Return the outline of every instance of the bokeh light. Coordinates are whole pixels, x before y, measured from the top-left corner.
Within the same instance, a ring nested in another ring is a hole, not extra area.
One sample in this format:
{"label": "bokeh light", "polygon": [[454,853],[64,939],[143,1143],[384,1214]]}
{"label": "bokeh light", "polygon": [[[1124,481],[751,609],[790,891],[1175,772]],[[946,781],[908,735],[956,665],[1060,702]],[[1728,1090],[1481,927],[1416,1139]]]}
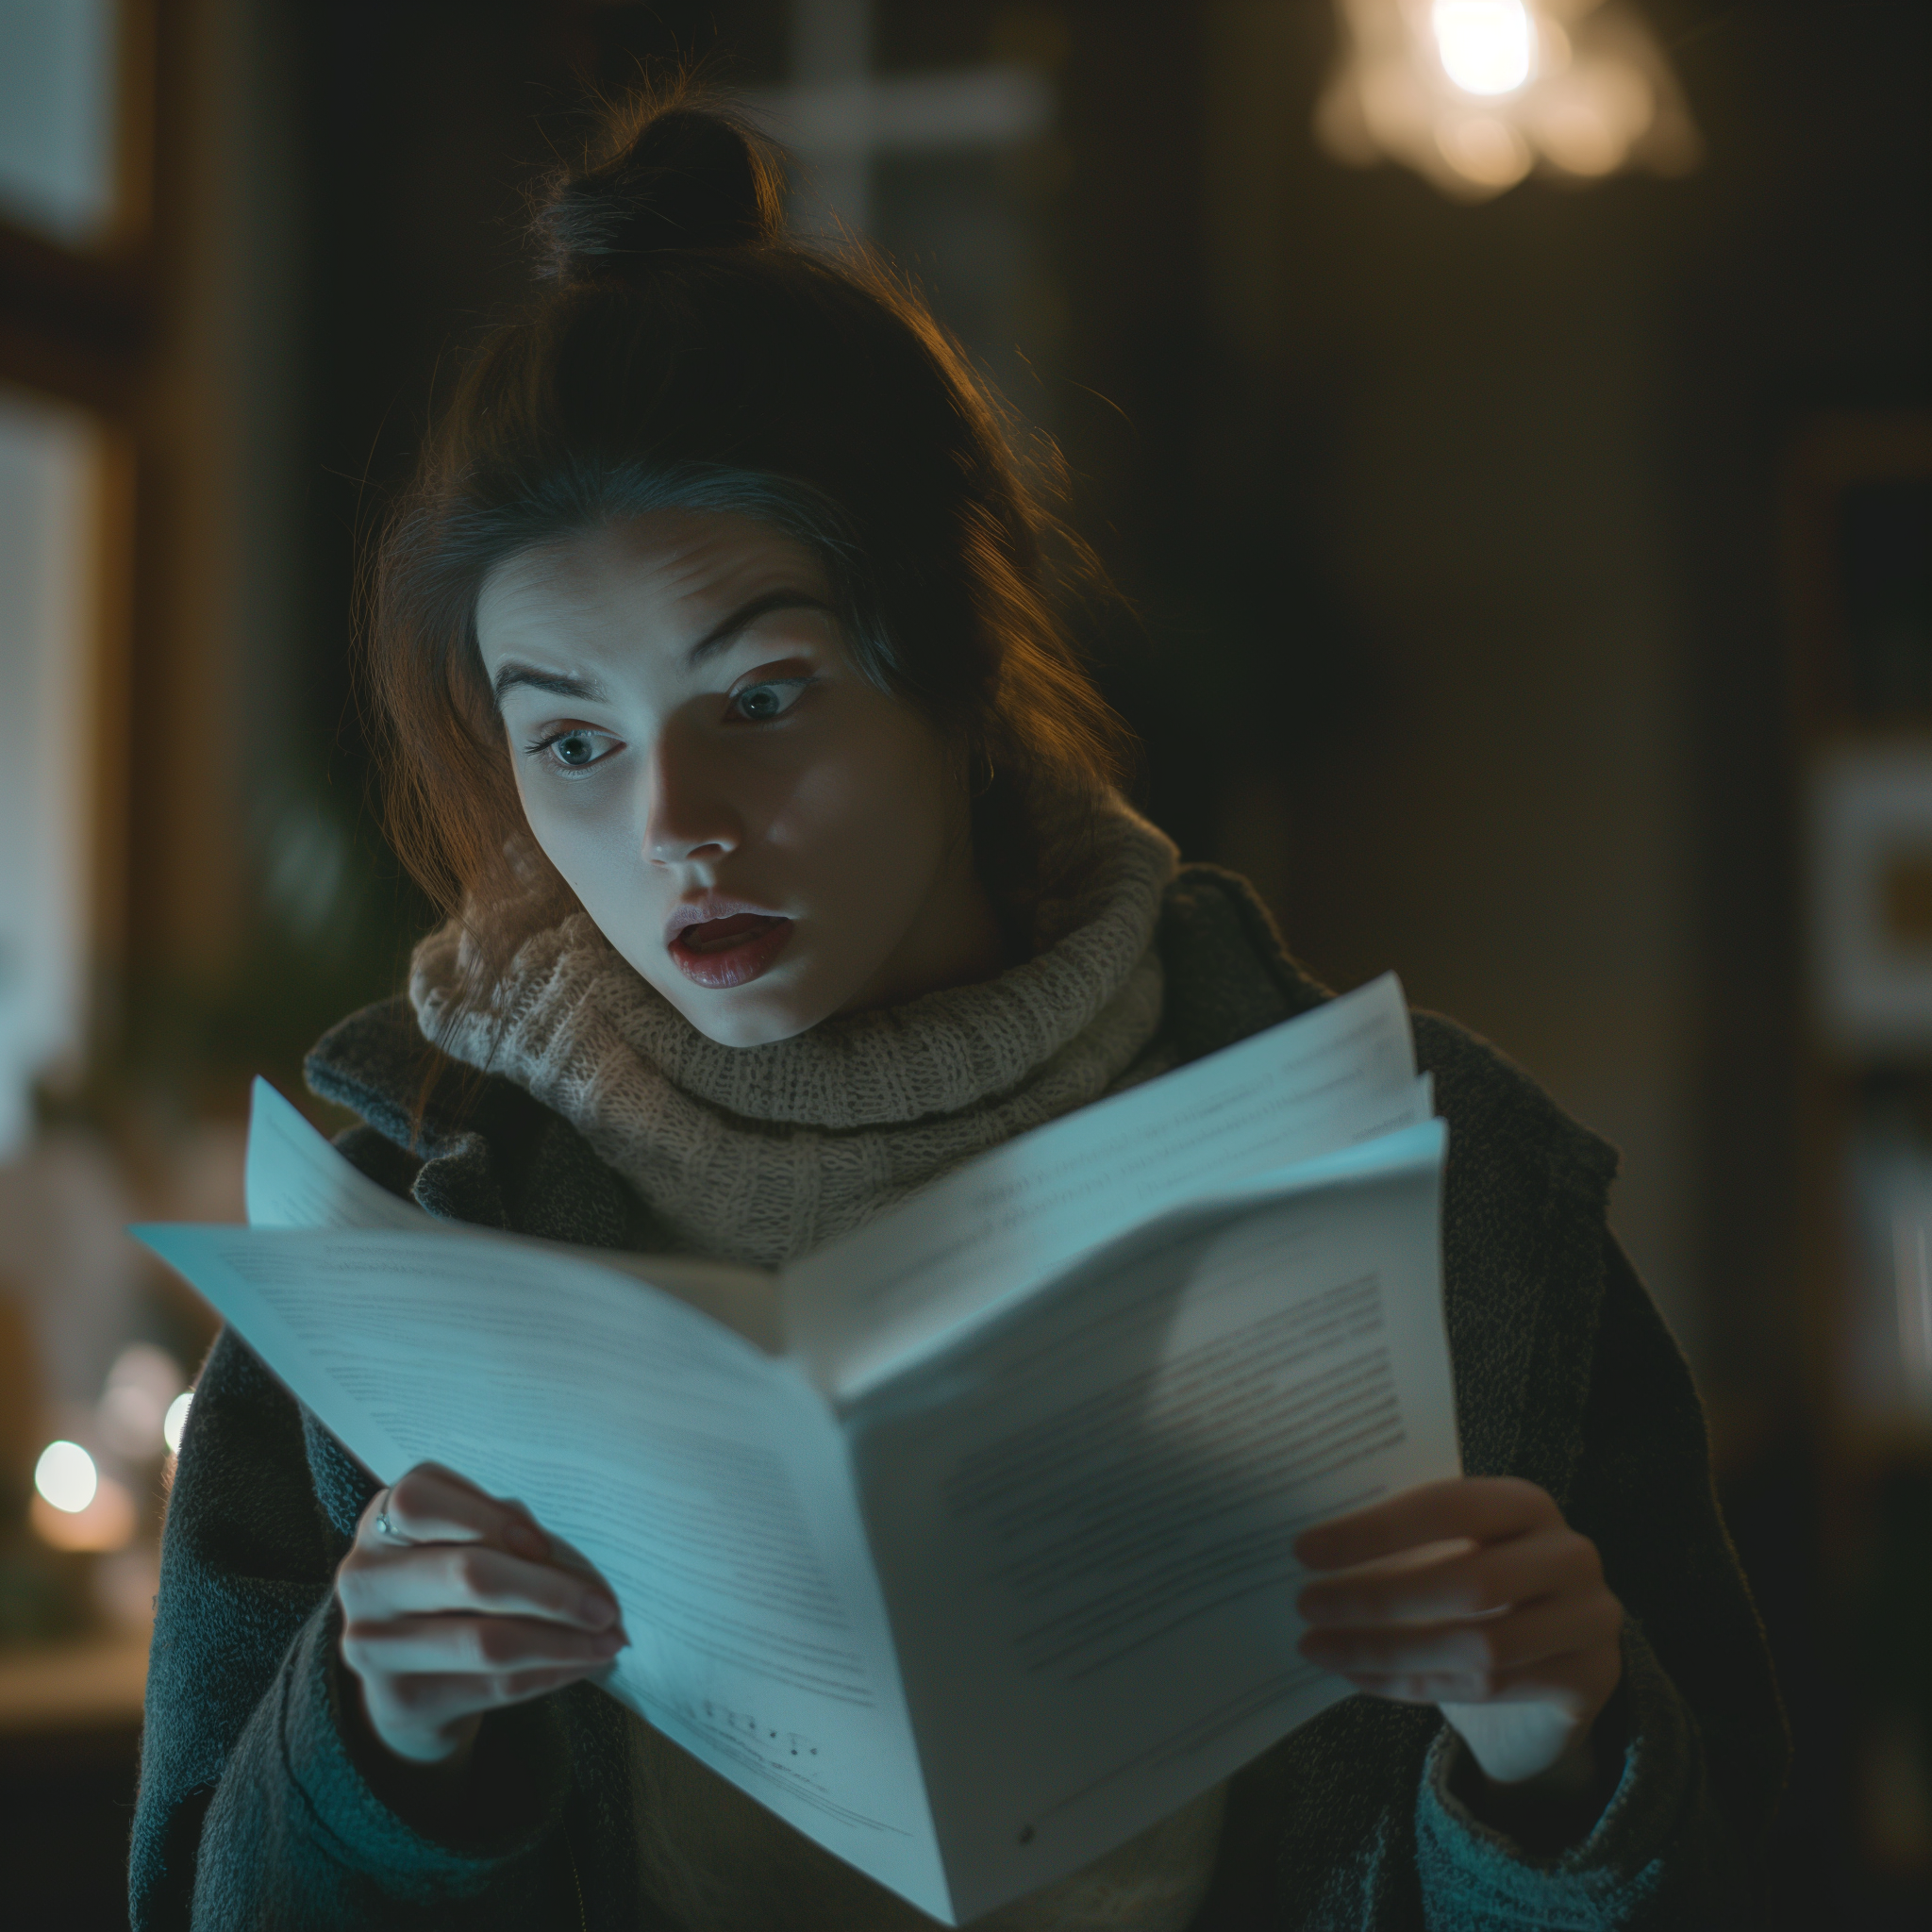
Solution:
{"label": "bokeh light", "polygon": [[145,1342],[131,1344],[116,1357],[95,1413],[104,1444],[117,1455],[138,1462],[160,1456],[164,1446],[164,1419],[170,1405],[182,1390],[184,1377],[178,1362],[164,1350]]}
{"label": "bokeh light", "polygon": [[95,1463],[85,1448],[72,1441],[58,1440],[45,1446],[35,1467],[35,1487],[40,1496],[56,1510],[75,1515],[85,1510],[97,1494],[99,1477]]}
{"label": "bokeh light", "polygon": [[193,1399],[192,1391],[182,1391],[169,1406],[162,1420],[161,1432],[167,1450],[172,1454],[178,1453],[190,1408]]}

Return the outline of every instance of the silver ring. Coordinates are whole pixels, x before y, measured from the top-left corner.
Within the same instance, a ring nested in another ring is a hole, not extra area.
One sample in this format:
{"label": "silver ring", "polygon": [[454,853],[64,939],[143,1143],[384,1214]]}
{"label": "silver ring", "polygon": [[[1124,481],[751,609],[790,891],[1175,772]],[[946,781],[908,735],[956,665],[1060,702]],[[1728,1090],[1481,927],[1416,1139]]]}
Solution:
{"label": "silver ring", "polygon": [[391,1524],[388,1514],[388,1507],[391,1491],[385,1491],[384,1506],[375,1518],[375,1526],[378,1534],[389,1540],[407,1542],[408,1539]]}

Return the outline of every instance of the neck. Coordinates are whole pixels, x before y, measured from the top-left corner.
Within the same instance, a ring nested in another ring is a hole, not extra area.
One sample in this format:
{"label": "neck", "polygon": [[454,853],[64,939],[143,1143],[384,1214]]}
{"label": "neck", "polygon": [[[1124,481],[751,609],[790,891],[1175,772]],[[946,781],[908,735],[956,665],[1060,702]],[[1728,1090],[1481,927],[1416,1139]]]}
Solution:
{"label": "neck", "polygon": [[970,846],[961,845],[902,944],[860,991],[839,1010],[849,1014],[902,1004],[927,994],[992,978],[1019,960],[1005,932],[991,895],[973,862]]}

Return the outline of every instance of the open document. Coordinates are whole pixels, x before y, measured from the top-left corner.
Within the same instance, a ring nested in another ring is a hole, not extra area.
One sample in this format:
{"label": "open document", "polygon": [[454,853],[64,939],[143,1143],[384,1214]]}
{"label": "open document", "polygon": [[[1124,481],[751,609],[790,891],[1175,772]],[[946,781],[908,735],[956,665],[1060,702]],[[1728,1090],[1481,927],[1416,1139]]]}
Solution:
{"label": "open document", "polygon": [[364,1178],[260,1082],[247,1153],[250,1227],[166,1225],[140,1229],[380,1480],[432,1457],[528,1507],[610,1581],[633,1641],[601,1680],[609,1693],[805,1833],[941,1921],[958,1924],[1077,1869],[1198,1794],[1346,1692],[1297,1656],[1295,1536],[1310,1523],[1459,1469],[1441,1283],[1440,1201],[1445,1138],[1415,1065],[1400,988],[1390,978],[1008,1142],[781,1273],[566,1247],[438,1222]]}

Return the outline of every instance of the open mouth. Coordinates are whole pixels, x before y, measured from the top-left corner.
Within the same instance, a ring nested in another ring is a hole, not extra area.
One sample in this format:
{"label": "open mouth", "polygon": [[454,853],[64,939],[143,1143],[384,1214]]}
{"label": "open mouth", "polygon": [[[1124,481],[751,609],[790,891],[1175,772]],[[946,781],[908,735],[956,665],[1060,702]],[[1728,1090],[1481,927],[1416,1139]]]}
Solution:
{"label": "open mouth", "polygon": [[739,912],[726,917],[690,924],[680,928],[668,946],[671,957],[687,977],[701,986],[715,990],[741,985],[763,974],[775,960],[790,937],[792,922],[783,916]]}

